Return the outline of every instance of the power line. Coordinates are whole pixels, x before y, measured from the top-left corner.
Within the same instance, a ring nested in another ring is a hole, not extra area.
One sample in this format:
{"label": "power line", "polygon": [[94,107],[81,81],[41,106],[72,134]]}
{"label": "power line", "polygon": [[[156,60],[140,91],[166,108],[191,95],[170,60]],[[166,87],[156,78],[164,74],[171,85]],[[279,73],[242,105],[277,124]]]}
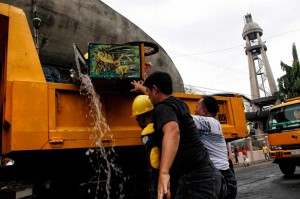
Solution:
{"label": "power line", "polygon": [[[239,45],[231,47],[230,47],[223,49],[216,50],[204,52],[195,53],[187,54],[182,53],[178,52],[171,50],[176,53],[180,55],[178,55],[172,56],[175,57],[181,57],[197,55],[209,54],[214,53],[226,51],[241,47],[245,48],[244,47],[244,45]],[[290,33],[300,31],[300,28],[292,30],[285,32],[276,34],[269,37],[266,37],[266,39],[270,39],[271,38],[280,36]]]}
{"label": "power line", "polygon": [[[216,67],[223,69],[232,70],[238,72],[246,73],[245,72],[247,71],[240,70],[226,66],[222,65],[222,66],[216,63],[208,61],[204,59],[201,59],[197,57],[193,57],[192,55],[185,55],[181,54],[184,56],[180,56],[186,59],[192,60],[192,61],[201,63]],[[178,58],[178,56],[171,56],[174,58]],[[175,52],[179,54],[181,53]]]}
{"label": "power line", "polygon": [[[250,96],[254,97],[258,97],[257,96],[253,96],[250,94],[241,93],[229,91],[217,89],[210,88],[198,86],[190,85],[179,83],[172,83],[175,84],[182,86],[190,87],[198,89],[201,91],[206,92],[204,93],[215,94],[217,92],[228,93],[235,94],[239,93],[238,94],[250,97]],[[201,90],[201,89],[205,89],[206,90]],[[212,91],[207,91],[207,90],[211,90]]]}
{"label": "power line", "polygon": [[239,46],[234,46],[229,48],[217,50],[212,51],[204,52],[189,54],[185,54],[179,53],[181,54],[173,57],[190,56],[197,55],[208,54],[220,52],[230,50],[241,47],[243,47],[243,45],[237,45]]}
{"label": "power line", "polygon": [[271,38],[280,36],[290,33],[300,31],[300,27],[299,29],[292,30],[287,32],[281,33],[268,37],[266,37],[266,39],[270,39]]}

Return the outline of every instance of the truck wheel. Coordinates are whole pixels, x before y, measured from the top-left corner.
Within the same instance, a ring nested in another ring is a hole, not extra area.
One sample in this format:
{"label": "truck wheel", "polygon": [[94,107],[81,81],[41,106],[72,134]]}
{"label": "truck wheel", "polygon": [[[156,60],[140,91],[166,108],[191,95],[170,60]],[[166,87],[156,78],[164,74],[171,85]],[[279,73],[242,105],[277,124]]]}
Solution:
{"label": "truck wheel", "polygon": [[294,174],[296,167],[296,165],[290,162],[280,162],[279,165],[281,172],[287,176],[290,176]]}

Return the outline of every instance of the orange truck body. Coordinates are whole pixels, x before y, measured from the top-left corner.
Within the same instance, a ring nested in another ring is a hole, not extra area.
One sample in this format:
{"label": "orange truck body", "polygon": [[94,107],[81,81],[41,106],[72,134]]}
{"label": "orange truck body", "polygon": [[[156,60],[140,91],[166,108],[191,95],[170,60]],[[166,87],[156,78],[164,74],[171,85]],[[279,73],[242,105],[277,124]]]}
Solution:
{"label": "orange truck body", "polygon": [[[1,116],[2,130],[1,134],[2,138],[2,154],[6,154],[14,151],[71,149],[96,147],[95,142],[90,140],[92,119],[89,115],[90,108],[89,101],[86,96],[80,94],[78,86],[70,84],[56,83],[51,83],[46,81],[42,68],[26,18],[25,14],[21,9],[0,3],[0,53],[1,75]],[[104,146],[124,146],[141,145],[140,136],[141,129],[137,126],[136,121],[131,116],[131,104],[136,94],[132,93],[127,94],[103,92],[98,91],[102,105],[101,111],[110,129],[109,133],[103,137],[103,142]],[[247,136],[246,121],[244,112],[242,96],[236,95],[231,97],[216,96],[220,107],[220,111],[218,118],[222,124],[224,136],[227,140],[231,140]],[[200,95],[188,94],[173,94],[186,102],[193,113],[196,103],[201,97]]]}
{"label": "orange truck body", "polygon": [[[91,102],[89,96],[80,94],[80,86],[70,83],[59,83],[47,82],[32,36],[25,13],[20,9],[0,2],[0,81],[1,86],[0,95],[0,119],[1,125],[0,148],[0,156],[12,158],[15,162],[12,172],[9,166],[0,166],[0,182],[18,181],[27,186],[27,182],[31,183],[28,195],[34,192],[38,198],[43,198],[51,193],[53,198],[91,198],[91,193],[95,193],[104,198],[106,193],[102,193],[110,187],[111,193],[119,193],[120,189],[119,184],[125,179],[123,192],[128,196],[141,194],[135,198],[145,198],[143,190],[149,190],[144,187],[146,178],[145,173],[146,169],[145,156],[140,136],[141,130],[132,116],[132,103],[137,94],[129,91],[125,92],[115,92],[106,88],[115,83],[107,79],[105,85],[100,80],[94,84],[94,89],[100,98],[101,106],[101,113],[105,122],[101,124],[99,130],[94,128],[94,118],[90,115],[91,109]],[[243,104],[243,98],[237,94],[229,96],[215,96],[219,103],[220,111],[217,117],[222,124],[224,137],[229,141],[247,136],[246,121]],[[202,96],[193,94],[175,93],[174,95],[185,101],[193,114],[197,102]],[[113,180],[100,180],[92,175],[100,175],[98,168],[103,168],[100,174],[107,172],[106,167],[112,167],[116,165],[121,168],[111,173]],[[96,149],[107,150],[112,150],[116,153],[108,153],[115,162],[102,161],[106,156],[99,155]],[[122,177],[115,174],[122,169]],[[143,53],[141,53],[141,63],[144,63]],[[1,188],[0,193],[0,199],[6,191],[2,193]],[[144,74],[145,66],[140,69]],[[143,43],[141,43],[141,52],[143,52]],[[104,167],[98,166],[107,163]],[[102,191],[98,192],[99,185]],[[104,85],[106,89],[101,89]],[[116,196],[112,198],[120,198]]]}

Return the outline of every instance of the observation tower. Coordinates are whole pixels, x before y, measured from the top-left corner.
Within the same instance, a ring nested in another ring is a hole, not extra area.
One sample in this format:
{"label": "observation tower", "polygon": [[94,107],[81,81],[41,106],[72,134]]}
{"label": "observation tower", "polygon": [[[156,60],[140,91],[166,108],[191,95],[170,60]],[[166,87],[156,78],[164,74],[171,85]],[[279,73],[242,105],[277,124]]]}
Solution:
{"label": "observation tower", "polygon": [[248,58],[249,76],[250,80],[251,92],[251,96],[252,100],[254,100],[263,97],[268,97],[273,96],[274,93],[277,92],[277,88],[275,82],[270,66],[266,53],[267,47],[260,37],[263,35],[263,30],[257,23],[253,22],[251,14],[244,15],[245,24],[242,35],[243,39],[247,41],[246,42],[245,52]]}

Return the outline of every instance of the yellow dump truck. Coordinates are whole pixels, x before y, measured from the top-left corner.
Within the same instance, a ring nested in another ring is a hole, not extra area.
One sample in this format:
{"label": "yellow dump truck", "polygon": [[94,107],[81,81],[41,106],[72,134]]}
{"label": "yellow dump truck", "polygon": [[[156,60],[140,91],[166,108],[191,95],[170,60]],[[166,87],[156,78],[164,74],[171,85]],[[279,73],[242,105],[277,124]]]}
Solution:
{"label": "yellow dump truck", "polygon": [[[131,85],[129,80],[122,79],[118,80],[107,78],[103,80],[91,81],[95,92],[100,101],[95,106],[91,105],[93,98],[76,83],[47,82],[47,75],[41,63],[24,13],[21,9],[5,4],[0,3],[0,72],[1,88],[0,92],[1,122],[1,134],[0,138],[2,159],[9,158],[14,161],[13,166],[5,166],[3,161],[0,170],[0,182],[21,182],[21,189],[10,189],[5,192],[15,194],[22,189],[24,184],[30,184],[29,193],[39,198],[88,198],[92,194],[98,194],[104,198],[115,197],[133,198],[143,196],[147,186],[146,164],[144,158],[144,152],[140,137],[141,130],[131,116],[131,107],[133,100],[137,94],[130,92]],[[247,133],[242,97],[238,95],[230,96],[216,96],[220,107],[218,118],[222,125],[224,135],[227,141],[245,137]],[[179,93],[174,95],[186,101],[193,114],[196,103],[202,96],[199,95]],[[144,57],[147,53],[143,42],[136,42],[141,52],[140,73],[142,78],[145,71]],[[128,67],[120,67],[120,60],[110,63],[105,67],[113,67],[112,64],[119,69],[118,75],[126,75]],[[122,66],[130,57],[123,56]],[[104,68],[98,68],[88,69],[98,72]]]}
{"label": "yellow dump truck", "polygon": [[267,131],[270,148],[270,157],[275,159],[274,163],[279,164],[280,169],[282,173],[288,176],[294,174],[296,166],[300,166],[300,97],[296,97],[287,100],[283,103],[275,106],[270,109],[268,121],[268,127]]}

